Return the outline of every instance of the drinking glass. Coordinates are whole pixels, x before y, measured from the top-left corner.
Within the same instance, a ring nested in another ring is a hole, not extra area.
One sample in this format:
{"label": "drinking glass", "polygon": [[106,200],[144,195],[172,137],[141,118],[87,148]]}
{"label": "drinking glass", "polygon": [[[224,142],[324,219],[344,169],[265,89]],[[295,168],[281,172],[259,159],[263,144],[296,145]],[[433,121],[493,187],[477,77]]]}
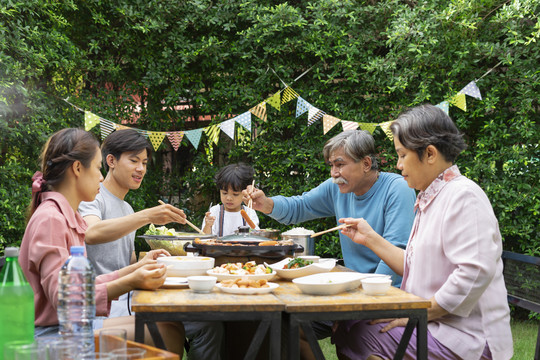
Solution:
{"label": "drinking glass", "polygon": [[114,355],[101,352],[94,352],[86,354],[83,355],[79,355],[78,360],[93,360],[97,359],[102,360],[116,360],[116,358]]}
{"label": "drinking glass", "polygon": [[4,351],[3,358],[6,359],[15,359],[15,352],[17,348],[19,348],[30,345],[34,344],[34,342],[32,341],[12,341],[4,344]]}
{"label": "drinking glass", "polygon": [[42,352],[41,353],[36,343],[24,345],[15,348],[15,360],[48,360],[47,353]]}
{"label": "drinking glass", "polygon": [[146,349],[136,348],[127,348],[125,349],[121,349],[113,350],[112,353],[116,358],[118,360],[128,360],[143,359],[146,353]]}
{"label": "drinking glass", "polygon": [[99,351],[103,353],[109,353],[114,350],[121,349],[126,349],[127,345],[126,342],[127,334],[125,329],[101,329],[99,332]]}
{"label": "drinking glass", "polygon": [[54,360],[73,360],[77,359],[80,354],[79,345],[75,342],[71,340],[65,339],[60,339],[57,341],[51,341],[48,345],[49,355],[49,359]]}

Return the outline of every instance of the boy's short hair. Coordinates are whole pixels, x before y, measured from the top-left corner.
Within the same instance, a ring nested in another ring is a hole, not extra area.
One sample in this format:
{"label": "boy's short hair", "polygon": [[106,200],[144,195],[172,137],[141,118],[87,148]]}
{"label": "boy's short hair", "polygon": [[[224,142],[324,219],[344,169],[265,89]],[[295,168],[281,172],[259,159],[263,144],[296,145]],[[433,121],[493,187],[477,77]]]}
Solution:
{"label": "boy's short hair", "polygon": [[243,163],[238,163],[225,166],[216,174],[215,179],[216,185],[219,190],[226,190],[230,187],[235,191],[239,192],[245,189],[247,186],[252,184],[254,173],[254,169],[250,166]]}
{"label": "boy's short hair", "polygon": [[108,167],[106,159],[109,154],[113,155],[118,161],[122,155],[126,153],[138,153],[146,149],[147,151],[147,155],[150,156],[152,149],[151,145],[146,138],[135,130],[131,129],[123,129],[121,130],[117,130],[106,137],[101,146],[101,148],[105,170],[108,171]]}

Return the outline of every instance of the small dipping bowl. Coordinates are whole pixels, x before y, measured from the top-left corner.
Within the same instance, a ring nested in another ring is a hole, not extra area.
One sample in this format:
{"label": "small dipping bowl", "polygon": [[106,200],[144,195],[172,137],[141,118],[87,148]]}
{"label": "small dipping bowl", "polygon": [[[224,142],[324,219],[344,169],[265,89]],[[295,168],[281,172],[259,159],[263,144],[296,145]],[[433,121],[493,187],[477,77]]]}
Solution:
{"label": "small dipping bowl", "polygon": [[369,277],[361,280],[363,290],[366,295],[385,295],[389,289],[391,285],[392,281],[390,277]]}
{"label": "small dipping bowl", "polygon": [[189,276],[187,277],[189,288],[195,292],[200,293],[207,293],[211,292],[217,281],[217,277],[211,276]]}

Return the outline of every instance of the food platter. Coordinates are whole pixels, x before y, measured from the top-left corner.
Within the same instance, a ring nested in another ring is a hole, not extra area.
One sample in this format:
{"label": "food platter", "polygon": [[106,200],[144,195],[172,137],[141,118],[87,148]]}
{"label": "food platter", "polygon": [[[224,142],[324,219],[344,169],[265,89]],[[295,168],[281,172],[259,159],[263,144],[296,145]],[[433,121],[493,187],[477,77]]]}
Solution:
{"label": "food platter", "polygon": [[276,276],[276,272],[273,272],[269,274],[258,274],[244,275],[215,273],[213,268],[209,270],[207,270],[206,274],[208,275],[217,277],[217,280],[220,281],[234,279],[242,278],[246,278],[250,280],[257,280],[264,279],[268,281],[272,279]]}
{"label": "food platter", "polygon": [[238,288],[226,287],[224,286],[220,283],[216,284],[216,288],[217,287],[222,291],[226,293],[237,294],[251,295],[254,294],[264,294],[272,292],[275,289],[280,286],[276,283],[268,282],[269,287],[261,288],[256,288],[252,287],[246,288]]}
{"label": "food platter", "polygon": [[287,258],[273,264],[267,264],[267,266],[274,270],[280,278],[291,280],[297,278],[314,274],[330,272],[334,268],[336,263],[336,259],[320,259],[318,263],[314,263],[306,266],[294,269],[284,269],[283,267],[290,262],[293,258]]}
{"label": "food platter", "polygon": [[161,287],[161,288],[168,289],[174,289],[187,288],[188,286],[188,282],[187,278],[183,277],[167,277],[164,283]]}

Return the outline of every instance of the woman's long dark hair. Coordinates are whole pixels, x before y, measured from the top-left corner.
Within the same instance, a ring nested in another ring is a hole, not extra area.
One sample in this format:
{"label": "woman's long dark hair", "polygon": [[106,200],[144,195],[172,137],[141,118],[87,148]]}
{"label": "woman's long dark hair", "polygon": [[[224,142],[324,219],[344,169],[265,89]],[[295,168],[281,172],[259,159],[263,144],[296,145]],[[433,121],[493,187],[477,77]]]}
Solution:
{"label": "woman's long dark hair", "polygon": [[31,217],[41,202],[41,193],[53,190],[55,186],[62,182],[68,168],[76,161],[80,161],[85,168],[88,168],[97,151],[99,151],[99,143],[95,137],[90,133],[81,129],[75,128],[68,128],[56,132],[48,139],[44,146],[40,157],[41,161],[41,172],[36,172],[33,177],[32,192],[32,200],[27,212],[27,220]]}

